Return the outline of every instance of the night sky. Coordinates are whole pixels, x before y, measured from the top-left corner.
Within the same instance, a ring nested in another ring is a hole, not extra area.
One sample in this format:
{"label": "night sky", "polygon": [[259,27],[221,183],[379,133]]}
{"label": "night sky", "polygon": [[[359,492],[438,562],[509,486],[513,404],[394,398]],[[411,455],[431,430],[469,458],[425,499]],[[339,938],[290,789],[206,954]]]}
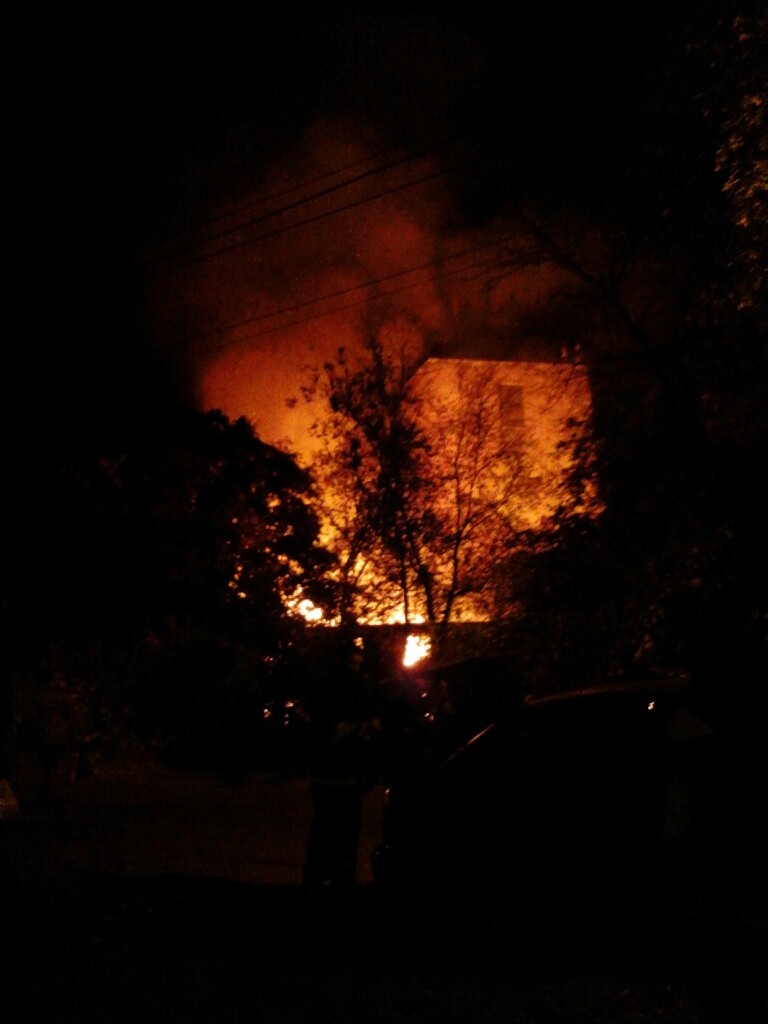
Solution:
{"label": "night sky", "polygon": [[499,231],[497,219],[509,202],[530,199],[566,204],[599,187],[600,175],[632,158],[643,124],[643,101],[665,61],[681,59],[685,36],[686,4],[663,16],[610,4],[501,7],[481,2],[448,10],[441,4],[393,5],[282,3],[272,8],[245,4],[81,3],[34,5],[18,15],[8,38],[17,90],[12,101],[15,249],[20,286],[20,352],[8,365],[10,390],[26,411],[37,410],[60,428],[63,420],[102,420],[167,395],[249,416],[270,441],[281,433],[273,381],[286,372],[295,387],[305,362],[354,343],[372,298],[396,287],[390,309],[432,345],[513,333],[521,304],[546,301],[546,284],[532,278],[518,282],[489,316],[478,309],[477,271]]}

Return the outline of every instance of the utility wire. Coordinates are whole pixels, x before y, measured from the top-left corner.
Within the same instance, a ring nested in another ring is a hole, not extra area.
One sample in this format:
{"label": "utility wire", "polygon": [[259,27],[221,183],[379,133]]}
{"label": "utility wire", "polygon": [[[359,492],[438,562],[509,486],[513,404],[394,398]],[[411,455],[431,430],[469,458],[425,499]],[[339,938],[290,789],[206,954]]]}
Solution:
{"label": "utility wire", "polygon": [[373,279],[332,292],[328,293],[265,313],[238,321],[210,331],[197,337],[201,340],[211,338],[283,315],[288,314],[318,303],[343,296],[365,288],[370,288],[424,270],[501,245],[513,235],[504,235],[493,241],[469,248],[443,257],[439,257],[415,266],[407,268],[379,278]]}
{"label": "utility wire", "polygon": [[342,206],[246,240],[242,240],[189,259],[183,258],[188,252],[279,216],[349,187],[375,175],[424,158],[441,147],[437,146],[430,149],[377,166],[345,180],[281,206],[216,233],[173,253],[160,255],[140,263],[139,267],[151,267],[183,259],[168,269],[175,270],[200,263],[219,255],[250,245],[269,237],[344,211],[423,182],[445,175],[459,167],[448,168],[394,187]]}
{"label": "utility wire", "polygon": [[[373,157],[369,155],[347,164],[275,192],[272,192],[261,198],[244,204],[238,208],[216,215],[209,220],[211,224],[243,215],[256,208],[289,195],[300,190],[327,180],[340,174],[345,173],[371,161]],[[208,238],[192,244],[201,244],[212,239]],[[306,197],[306,201],[311,201],[312,195]]]}
{"label": "utility wire", "polygon": [[443,177],[461,167],[454,167],[435,172],[349,203],[284,226],[276,228],[250,239],[242,240],[200,256],[184,262],[170,269],[175,270],[182,269],[205,262],[215,257],[247,247],[261,241],[348,211],[379,199],[402,191],[413,186]]}
{"label": "utility wire", "polygon": [[[370,154],[359,159],[303,181],[244,204],[238,208],[222,213],[209,219],[212,224],[244,214],[248,211],[272,201],[294,193],[309,186],[314,185],[377,159],[380,154]],[[423,146],[420,150],[399,159],[405,162],[420,159],[438,152],[457,140],[458,136],[439,140]],[[372,169],[371,173],[375,173],[379,170],[386,169],[389,165]],[[204,239],[197,243],[189,243],[196,245],[211,239]],[[311,194],[306,200],[311,202]]]}
{"label": "utility wire", "polygon": [[[203,347],[192,343],[192,349],[213,352],[292,328],[370,302],[370,295],[363,298],[280,325],[251,333],[242,338],[228,340],[215,345]],[[437,275],[381,293],[376,299],[382,300],[394,295],[426,285],[444,277],[451,276],[468,271],[486,268],[494,262],[486,259],[452,270],[441,276]],[[404,271],[379,280],[370,282],[336,293],[340,295],[374,285],[423,268],[417,267],[410,271]],[[278,312],[250,321],[244,321],[245,325],[280,314]],[[315,299],[305,303],[296,304],[295,309],[323,300]],[[432,266],[441,261],[434,261],[423,266]],[[198,336],[201,340],[212,335]],[[234,327],[223,329],[231,331]],[[486,246],[479,249],[491,247]]]}
{"label": "utility wire", "polygon": [[[340,167],[265,196],[229,210],[209,217],[207,225],[200,225],[190,228],[186,235],[192,235],[202,232],[206,227],[241,216],[256,208],[338,175],[344,173],[371,161],[373,157],[367,156]],[[166,250],[136,261],[138,267],[148,267],[177,258],[194,249],[215,239],[217,235],[211,235],[195,240],[187,239],[180,233],[153,246],[155,250],[162,249]],[[242,227],[238,223],[233,230],[238,230]],[[177,247],[170,251],[175,242]],[[312,200],[310,195],[306,201]]]}

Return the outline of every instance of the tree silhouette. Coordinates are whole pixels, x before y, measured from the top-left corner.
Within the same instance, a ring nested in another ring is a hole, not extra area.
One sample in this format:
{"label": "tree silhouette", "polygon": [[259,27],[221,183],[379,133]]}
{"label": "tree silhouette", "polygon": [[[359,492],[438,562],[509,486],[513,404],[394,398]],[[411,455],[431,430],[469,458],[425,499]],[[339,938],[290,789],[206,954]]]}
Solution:
{"label": "tree silhouette", "polygon": [[[421,355],[375,331],[369,334],[362,359],[352,363],[345,352],[314,374],[306,389],[306,397],[323,402],[314,430],[321,443],[314,465],[329,544],[338,554],[344,576],[347,618],[386,621],[399,613],[404,621],[430,623],[439,649],[450,623],[458,619],[486,621],[509,614],[515,602],[502,582],[505,566],[527,536],[533,514],[539,521],[572,501],[563,487],[563,470],[557,458],[547,465],[529,447],[523,433],[505,421],[498,383],[499,366],[490,363],[435,360],[425,364]],[[556,370],[540,386],[550,388],[549,400],[557,402]]]}
{"label": "tree silhouette", "polygon": [[[87,679],[102,700],[105,717],[119,708],[144,739],[174,756],[220,758],[257,748],[260,705],[295,664],[306,644],[306,625],[295,604],[305,598],[334,611],[335,592],[326,574],[333,560],[320,546],[310,478],[289,455],[261,441],[244,418],[232,423],[218,410],[204,414],[180,408],[164,418],[152,418],[119,447],[57,465],[46,504],[38,504],[28,529],[40,548],[27,548],[28,561],[13,583],[21,600],[13,634],[4,637],[13,655],[13,678],[25,685],[41,685],[53,671],[62,671],[74,686]],[[46,573],[44,588],[33,570]]]}
{"label": "tree silhouette", "polygon": [[630,667],[688,667],[714,674],[737,661],[743,675],[754,678],[765,669],[766,566],[766,491],[761,482],[768,423],[765,402],[768,379],[765,290],[765,14],[706,10],[658,63],[637,108],[626,112],[627,121],[643,129],[624,150],[620,168],[597,151],[592,186],[555,204],[550,197],[510,206],[508,214],[520,238],[497,269],[502,278],[532,264],[548,266],[557,284],[546,312],[529,329],[565,345],[579,344],[588,368],[593,398],[594,449],[605,508],[599,525],[563,523],[554,548],[546,542],[531,569],[528,605],[541,613],[533,630],[562,636],[561,666],[582,664],[585,674]]}

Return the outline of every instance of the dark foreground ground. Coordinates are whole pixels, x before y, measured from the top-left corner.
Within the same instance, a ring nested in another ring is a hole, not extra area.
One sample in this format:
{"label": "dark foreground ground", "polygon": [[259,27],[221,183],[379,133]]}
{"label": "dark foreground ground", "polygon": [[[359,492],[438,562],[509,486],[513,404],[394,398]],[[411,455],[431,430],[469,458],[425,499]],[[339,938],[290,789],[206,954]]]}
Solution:
{"label": "dark foreground ground", "polygon": [[400,901],[382,897],[372,885],[367,859],[377,836],[381,790],[369,796],[360,860],[359,885],[343,900],[308,895],[299,882],[310,809],[306,780],[261,777],[233,787],[206,776],[178,776],[146,766],[105,771],[71,788],[53,808],[36,806],[31,785],[18,820],[0,822],[0,927],[1,947],[0,1022],[79,1024],[221,1024],[323,1022],[565,1024],[628,1024],[640,1021],[679,1024],[764,1024],[768,1019],[768,935],[763,904],[751,878],[713,880],[712,886],[676,897],[646,895],[629,905],[623,895],[604,905],[540,906],[521,880],[520,893],[457,906],[449,898]]}

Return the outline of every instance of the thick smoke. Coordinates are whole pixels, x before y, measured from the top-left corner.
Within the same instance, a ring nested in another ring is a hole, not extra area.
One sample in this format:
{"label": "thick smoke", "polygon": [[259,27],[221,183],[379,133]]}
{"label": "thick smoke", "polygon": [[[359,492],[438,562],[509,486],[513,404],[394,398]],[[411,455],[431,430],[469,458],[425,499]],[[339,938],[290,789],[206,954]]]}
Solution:
{"label": "thick smoke", "polygon": [[184,345],[203,408],[220,408],[231,418],[246,415],[264,440],[300,452],[305,451],[313,413],[300,403],[290,407],[307,378],[307,368],[334,357],[340,347],[357,351],[371,322],[402,323],[426,354],[480,354],[491,345],[495,356],[514,335],[523,308],[541,302],[549,287],[539,271],[514,276],[488,287],[511,231],[500,223],[473,232],[463,228],[455,199],[456,173],[467,173],[460,148],[439,141],[419,150],[389,149],[357,122],[322,120],[312,124],[295,147],[274,164],[253,189],[211,210],[206,228],[161,254],[149,299],[156,327],[165,345]]}

